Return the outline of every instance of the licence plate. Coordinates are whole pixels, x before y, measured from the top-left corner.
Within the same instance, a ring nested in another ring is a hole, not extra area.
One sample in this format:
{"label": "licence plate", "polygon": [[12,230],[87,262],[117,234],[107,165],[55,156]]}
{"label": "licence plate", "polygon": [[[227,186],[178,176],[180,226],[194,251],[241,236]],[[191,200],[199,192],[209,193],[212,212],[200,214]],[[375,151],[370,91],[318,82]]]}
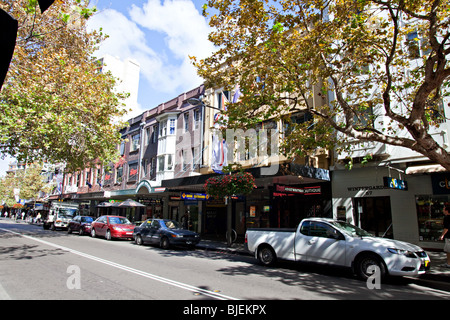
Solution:
{"label": "licence plate", "polygon": [[132,232],[126,232],[127,235],[132,234],[134,233]]}

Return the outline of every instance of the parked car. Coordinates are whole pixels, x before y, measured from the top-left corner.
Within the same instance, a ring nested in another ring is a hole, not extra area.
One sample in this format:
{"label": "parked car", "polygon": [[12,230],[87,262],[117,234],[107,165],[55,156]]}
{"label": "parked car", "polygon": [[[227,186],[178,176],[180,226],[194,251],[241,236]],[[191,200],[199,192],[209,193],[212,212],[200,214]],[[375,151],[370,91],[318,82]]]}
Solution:
{"label": "parked car", "polygon": [[79,235],[90,234],[91,230],[91,224],[94,220],[93,217],[87,216],[76,216],[71,220],[69,221],[68,228],[68,233],[70,234],[75,231],[75,232],[79,232]]}
{"label": "parked car", "polygon": [[309,218],[301,221],[297,229],[248,229],[246,233],[246,244],[248,251],[254,254],[262,265],[272,265],[279,259],[319,263],[338,266],[351,267],[362,279],[368,279],[372,274],[373,270],[379,269],[381,278],[386,275],[399,276],[417,276],[425,273],[430,268],[430,259],[423,249],[413,244],[390,239],[376,237],[357,227],[343,221],[321,218]]}
{"label": "parked car", "polygon": [[120,216],[105,215],[100,217],[91,224],[91,236],[94,237],[100,236],[104,237],[108,240],[115,238],[133,238],[133,234],[134,226],[126,217]]}
{"label": "parked car", "polygon": [[160,246],[164,249],[166,249],[173,245],[174,246],[180,246],[178,245],[193,247],[200,242],[200,235],[197,233],[186,229],[182,229],[179,223],[173,220],[163,219],[148,219],[139,226],[134,228],[133,237],[137,245],[147,244],[155,244]]}

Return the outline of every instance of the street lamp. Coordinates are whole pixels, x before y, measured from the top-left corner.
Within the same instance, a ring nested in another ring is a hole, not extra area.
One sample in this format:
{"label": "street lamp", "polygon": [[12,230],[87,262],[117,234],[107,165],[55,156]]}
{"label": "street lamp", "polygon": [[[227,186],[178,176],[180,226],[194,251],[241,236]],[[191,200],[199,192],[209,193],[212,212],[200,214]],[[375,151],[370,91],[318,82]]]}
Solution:
{"label": "street lamp", "polygon": [[[227,240],[227,246],[231,247],[232,243],[231,237],[232,229],[232,201],[228,201],[227,204],[227,232],[226,236]],[[209,108],[217,110],[222,111],[221,109],[211,106],[205,104],[201,99],[195,98],[190,98],[185,101],[194,106],[202,106],[202,123],[203,121],[202,131],[201,136],[202,134],[202,144],[204,140],[203,133],[203,127],[205,124],[204,117],[204,110],[205,108]],[[201,152],[202,156],[202,160],[203,158],[203,147]]]}

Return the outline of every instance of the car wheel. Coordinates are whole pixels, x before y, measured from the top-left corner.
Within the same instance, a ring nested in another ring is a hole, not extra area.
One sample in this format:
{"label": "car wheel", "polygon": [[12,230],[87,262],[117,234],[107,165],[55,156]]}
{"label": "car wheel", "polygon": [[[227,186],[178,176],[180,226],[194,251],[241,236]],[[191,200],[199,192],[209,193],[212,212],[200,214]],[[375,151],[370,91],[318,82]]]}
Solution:
{"label": "car wheel", "polygon": [[[356,273],[361,279],[365,281],[371,277],[377,269],[382,280],[386,275],[386,268],[381,258],[374,254],[364,254],[356,259],[355,268]],[[376,268],[374,271],[374,267]]]}
{"label": "car wheel", "polygon": [[270,266],[274,265],[277,259],[274,250],[269,246],[264,246],[258,249],[258,251],[257,256],[258,260],[262,265],[266,266]]}
{"label": "car wheel", "polygon": [[92,228],[91,231],[91,237],[95,238],[96,237],[96,233],[94,228]]}
{"label": "car wheel", "polygon": [[84,233],[82,226],[81,228],[80,226],[79,230],[79,234],[81,237]]}
{"label": "car wheel", "polygon": [[111,240],[112,239],[110,230],[107,230],[105,236],[106,240]]}
{"label": "car wheel", "polygon": [[69,225],[68,229],[67,233],[68,231],[68,234],[70,234],[72,233],[72,229]]}
{"label": "car wheel", "polygon": [[161,240],[160,244],[161,248],[166,249],[168,249],[170,247],[170,243],[167,237],[163,237]]}
{"label": "car wheel", "polygon": [[143,245],[143,240],[141,236],[142,235],[137,235],[135,241],[136,244],[139,245]]}

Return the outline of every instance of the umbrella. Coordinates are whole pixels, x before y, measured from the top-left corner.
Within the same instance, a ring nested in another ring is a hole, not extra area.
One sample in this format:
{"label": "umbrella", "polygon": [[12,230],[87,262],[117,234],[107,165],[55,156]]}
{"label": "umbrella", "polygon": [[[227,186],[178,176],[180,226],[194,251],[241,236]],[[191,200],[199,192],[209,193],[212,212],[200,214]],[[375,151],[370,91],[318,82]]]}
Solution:
{"label": "umbrella", "polygon": [[131,199],[128,199],[122,202],[118,202],[113,204],[114,207],[130,208],[135,207],[144,207],[146,206],[138,202]]}
{"label": "umbrella", "polygon": [[101,202],[101,203],[96,206],[99,207],[111,207],[112,205],[112,203],[108,202]]}

